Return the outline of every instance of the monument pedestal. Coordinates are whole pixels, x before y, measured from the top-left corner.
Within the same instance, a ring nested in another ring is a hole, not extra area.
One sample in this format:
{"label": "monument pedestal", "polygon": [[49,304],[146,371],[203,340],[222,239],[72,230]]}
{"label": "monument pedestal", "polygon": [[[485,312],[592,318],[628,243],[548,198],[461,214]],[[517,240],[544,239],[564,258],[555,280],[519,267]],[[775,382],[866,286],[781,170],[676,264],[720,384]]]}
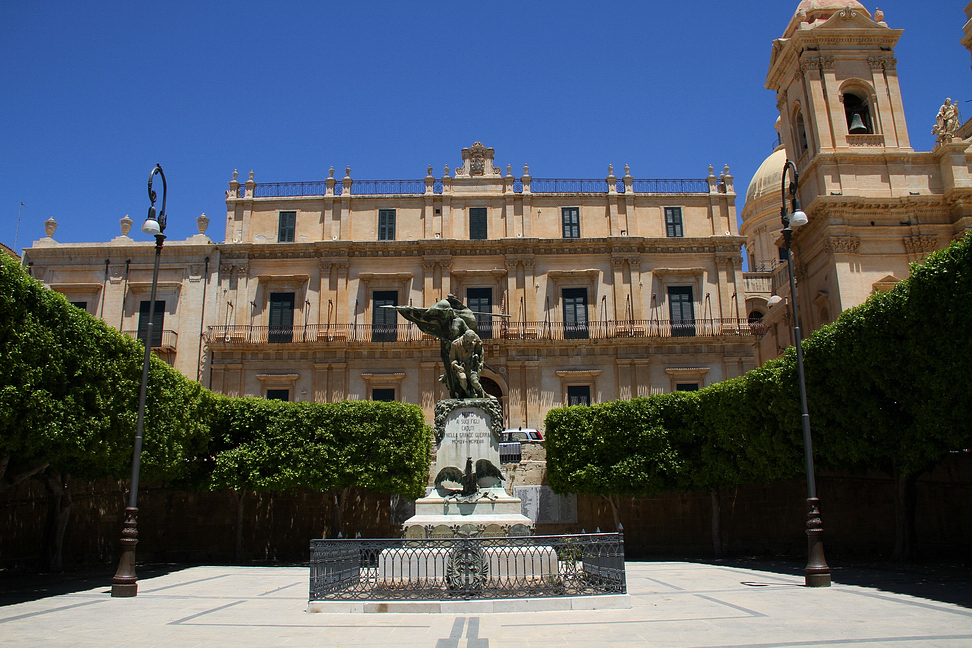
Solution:
{"label": "monument pedestal", "polygon": [[[478,489],[474,495],[462,496],[448,488],[438,488],[435,493],[415,501],[416,513],[404,523],[405,537],[412,538],[435,537],[532,535],[533,522],[521,513],[521,500],[506,493],[501,484],[488,484],[492,478],[479,477]],[[462,471],[468,460],[485,459],[499,469],[499,445],[502,429],[502,414],[498,402],[492,399],[441,400],[436,406],[436,428],[437,452],[433,475],[438,475],[443,468],[454,467]]]}

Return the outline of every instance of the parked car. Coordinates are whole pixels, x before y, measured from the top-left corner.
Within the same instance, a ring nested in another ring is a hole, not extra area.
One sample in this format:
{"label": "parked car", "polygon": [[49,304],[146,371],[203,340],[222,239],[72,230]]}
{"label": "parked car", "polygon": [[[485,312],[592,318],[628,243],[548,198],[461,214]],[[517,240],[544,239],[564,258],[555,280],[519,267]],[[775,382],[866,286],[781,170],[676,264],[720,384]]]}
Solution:
{"label": "parked car", "polygon": [[543,441],[542,435],[538,430],[529,428],[519,428],[515,429],[507,429],[502,432],[502,442],[512,442],[516,441],[523,442],[536,442]]}

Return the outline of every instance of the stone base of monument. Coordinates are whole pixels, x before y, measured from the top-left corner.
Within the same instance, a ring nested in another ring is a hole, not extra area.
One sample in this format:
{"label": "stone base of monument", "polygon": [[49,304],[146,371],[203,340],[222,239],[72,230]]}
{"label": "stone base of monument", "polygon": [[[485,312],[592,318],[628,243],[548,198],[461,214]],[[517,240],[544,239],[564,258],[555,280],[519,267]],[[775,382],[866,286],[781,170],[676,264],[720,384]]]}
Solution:
{"label": "stone base of monument", "polygon": [[480,497],[474,501],[463,501],[459,498],[434,494],[415,501],[416,514],[404,523],[404,537],[409,538],[432,538],[472,536],[489,537],[523,536],[532,534],[533,523],[529,517],[522,515],[520,498],[509,496],[501,487],[481,490]]}

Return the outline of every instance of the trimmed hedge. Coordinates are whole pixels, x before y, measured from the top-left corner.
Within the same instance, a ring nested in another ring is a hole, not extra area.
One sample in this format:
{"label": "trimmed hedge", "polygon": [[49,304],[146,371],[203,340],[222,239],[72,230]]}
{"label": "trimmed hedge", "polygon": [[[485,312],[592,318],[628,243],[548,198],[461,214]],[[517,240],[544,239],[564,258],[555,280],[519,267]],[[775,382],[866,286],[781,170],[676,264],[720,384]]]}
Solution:
{"label": "trimmed hedge", "polygon": [[221,449],[215,452],[215,464],[209,483],[212,489],[226,488],[245,491],[290,490],[302,487],[325,491],[357,486],[380,492],[398,493],[415,499],[425,494],[430,461],[431,433],[419,406],[395,402],[348,401],[334,404],[312,403],[291,403],[253,398],[230,398],[220,397],[213,428],[214,436]]}
{"label": "trimmed hedge", "polygon": [[[910,277],[887,292],[876,294],[862,305],[844,312],[835,323],[824,327],[804,341],[806,379],[816,461],[831,468],[877,468],[895,475],[914,475],[929,468],[947,452],[972,445],[972,237],[967,237],[913,265]],[[651,493],[663,490],[710,488],[747,482],[769,482],[803,474],[803,446],[799,407],[795,349],[790,347],[785,354],[742,376],[692,393],[674,393],[629,401],[552,409],[547,415],[545,432],[550,486],[558,493],[577,492],[606,495]]]}

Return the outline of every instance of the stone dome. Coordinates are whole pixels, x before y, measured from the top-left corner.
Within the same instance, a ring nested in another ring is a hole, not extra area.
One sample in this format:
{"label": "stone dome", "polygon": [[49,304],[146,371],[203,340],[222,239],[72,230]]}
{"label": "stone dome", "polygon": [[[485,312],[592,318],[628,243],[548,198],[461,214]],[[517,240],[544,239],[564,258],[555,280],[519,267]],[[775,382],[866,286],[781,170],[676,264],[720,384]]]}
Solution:
{"label": "stone dome", "polygon": [[755,173],[749,185],[746,195],[746,205],[752,203],[763,196],[774,194],[779,195],[781,187],[783,167],[787,158],[784,147],[780,144],[762,163]]}
{"label": "stone dome", "polygon": [[846,8],[862,13],[871,19],[872,15],[858,0],[801,0],[784,34],[785,38],[789,38],[802,22],[806,22],[813,26],[826,20],[835,13]]}

